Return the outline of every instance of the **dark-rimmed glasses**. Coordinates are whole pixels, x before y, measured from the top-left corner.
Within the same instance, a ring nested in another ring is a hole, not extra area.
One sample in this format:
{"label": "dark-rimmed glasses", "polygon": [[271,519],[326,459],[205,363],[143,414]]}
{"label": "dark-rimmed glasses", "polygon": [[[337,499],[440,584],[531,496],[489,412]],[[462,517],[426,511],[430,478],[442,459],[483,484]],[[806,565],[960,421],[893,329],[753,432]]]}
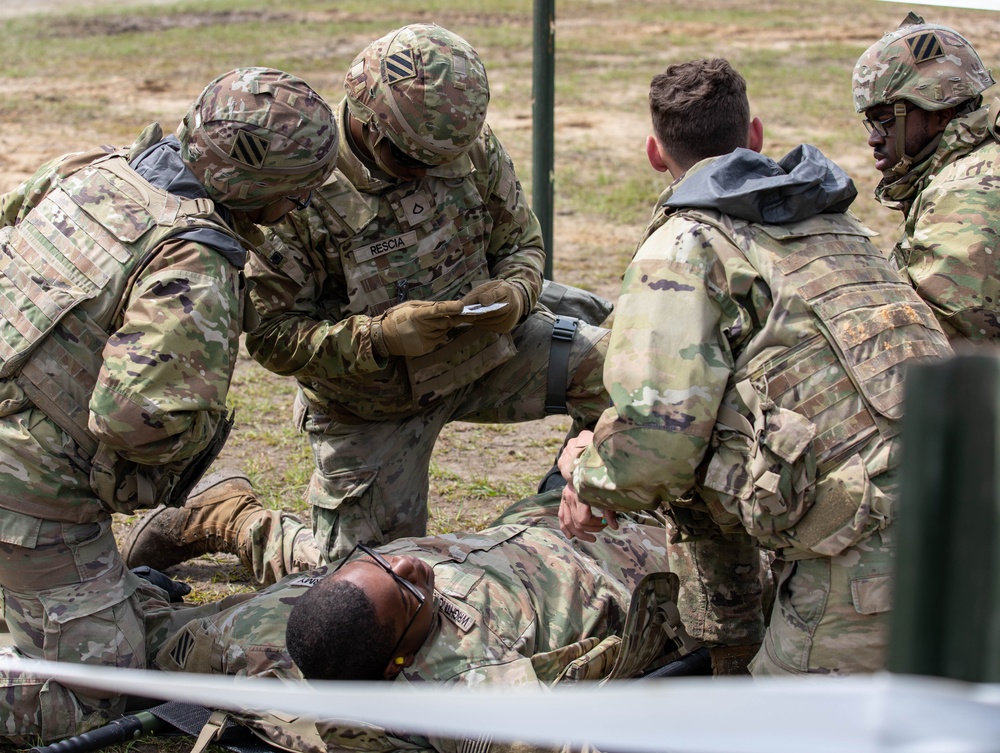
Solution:
{"label": "dark-rimmed glasses", "polygon": [[426,598],[422,592],[413,584],[395,573],[390,563],[375,551],[363,544],[356,544],[355,546],[333,572],[338,571],[350,561],[355,552],[360,551],[391,576],[400,588],[404,589],[416,598],[419,607],[414,612],[389,655],[390,659],[396,655],[396,651],[402,643],[424,605]]}
{"label": "dark-rimmed glasses", "polygon": [[[888,137],[888,129],[893,127],[898,116],[895,112],[891,115],[882,120],[873,120],[867,117],[862,121],[869,134],[876,132],[883,138]],[[905,113],[911,112],[913,108],[906,106]]]}

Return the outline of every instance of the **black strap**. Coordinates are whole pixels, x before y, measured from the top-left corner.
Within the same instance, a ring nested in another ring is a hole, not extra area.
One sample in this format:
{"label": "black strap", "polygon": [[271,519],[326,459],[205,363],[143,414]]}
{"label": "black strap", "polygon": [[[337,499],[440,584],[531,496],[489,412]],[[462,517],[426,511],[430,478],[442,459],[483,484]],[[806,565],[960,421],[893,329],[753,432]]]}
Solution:
{"label": "black strap", "polygon": [[[197,737],[211,716],[212,711],[207,708],[178,701],[171,701],[149,709],[149,712],[163,721],[191,736]],[[254,734],[249,728],[236,723],[230,719],[222,729],[220,737],[212,743],[236,753],[269,753],[280,750]]]}
{"label": "black strap", "polygon": [[545,411],[546,415],[567,414],[567,390],[569,379],[569,364],[572,341],[579,323],[578,319],[564,316],[557,316],[553,329],[550,349],[545,404]]}

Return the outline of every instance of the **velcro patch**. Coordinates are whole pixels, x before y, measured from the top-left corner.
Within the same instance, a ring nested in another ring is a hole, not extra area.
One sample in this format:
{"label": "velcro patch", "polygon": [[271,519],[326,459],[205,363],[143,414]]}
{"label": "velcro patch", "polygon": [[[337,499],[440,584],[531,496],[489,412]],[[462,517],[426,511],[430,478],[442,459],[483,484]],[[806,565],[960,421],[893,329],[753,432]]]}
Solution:
{"label": "velcro patch", "polygon": [[915,62],[919,64],[938,58],[943,57],[945,53],[943,47],[937,37],[932,32],[928,32],[906,38],[906,42],[909,47]]}
{"label": "velcro patch", "polygon": [[400,81],[415,77],[416,73],[412,50],[406,49],[387,56],[383,61],[384,69],[384,80],[389,84],[394,84]]}
{"label": "velcro patch", "polygon": [[236,160],[257,169],[263,167],[270,143],[268,139],[241,129],[237,136],[229,154]]}

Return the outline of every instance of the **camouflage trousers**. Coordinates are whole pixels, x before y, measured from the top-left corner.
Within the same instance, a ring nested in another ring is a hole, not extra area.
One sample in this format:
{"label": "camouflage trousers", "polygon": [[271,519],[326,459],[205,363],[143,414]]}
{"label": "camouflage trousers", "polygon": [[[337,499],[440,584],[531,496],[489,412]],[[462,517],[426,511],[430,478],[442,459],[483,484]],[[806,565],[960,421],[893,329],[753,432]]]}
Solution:
{"label": "camouflage trousers", "polygon": [[754,676],[804,674],[847,675],[876,672],[886,667],[891,601],[892,568],[894,559],[893,529],[891,525],[835,557],[790,561],[778,559],[774,565],[777,578],[775,601],[763,646],[750,666]]}
{"label": "camouflage trousers", "polygon": [[[378,422],[356,426],[311,421],[307,423],[317,465],[307,494],[312,507],[313,533],[295,515],[263,508],[246,518],[238,532],[237,549],[242,562],[260,585],[268,585],[289,574],[332,562],[348,553],[357,542],[379,544],[406,536],[421,536],[426,533],[429,460],[438,435],[447,421],[456,420],[505,423],[543,418],[552,320],[546,315],[530,319],[529,336],[517,343],[519,355],[479,381],[448,396],[423,414],[400,421]],[[580,323],[571,348],[568,372],[571,377],[567,393],[570,413],[581,427],[595,421],[610,400],[601,382],[608,330]]]}
{"label": "camouflage trousers", "polygon": [[[167,594],[126,569],[118,552],[107,513],[90,523],[70,523],[44,520],[5,510],[0,551],[0,577],[4,598],[4,615],[17,653],[29,658],[142,669],[164,640],[191,616],[183,606],[170,605]],[[123,714],[127,698],[114,692],[69,687],[45,678],[0,671],[0,736],[17,743],[50,742],[101,726]]]}
{"label": "camouflage trousers", "polygon": [[[681,619],[691,636],[709,646],[732,646],[764,643],[749,668],[754,676],[815,674],[842,675],[877,672],[885,667],[890,603],[891,568],[893,557],[891,525],[837,556],[791,560],[762,558],[751,536],[717,537],[700,541],[671,543],[668,548],[671,571],[677,573],[681,584],[678,602]],[[763,617],[770,612],[765,632]]]}
{"label": "camouflage trousers", "polygon": [[670,568],[680,579],[678,606],[683,624],[691,636],[707,646],[742,646],[762,643],[765,627],[764,620],[766,597],[773,589],[769,588],[770,563],[750,535],[719,536],[690,542],[673,540],[667,545]]}
{"label": "camouflage trousers", "polygon": [[312,569],[320,564],[320,553],[310,528],[293,515],[282,511],[263,508],[249,516],[237,534],[237,550],[243,565],[252,572],[255,582],[262,586],[269,586],[288,574]]}
{"label": "camouflage trousers", "polygon": [[[375,545],[403,537],[426,535],[430,461],[434,445],[444,425],[452,421],[487,423],[514,423],[544,418],[550,353],[555,316],[538,310],[514,331],[517,355],[478,380],[438,400],[421,413],[407,418],[350,425],[310,416],[306,423],[316,465],[307,496],[312,509],[314,535],[324,563],[345,555],[359,542]],[[603,365],[610,331],[580,322],[571,343],[567,379],[567,408],[576,425],[582,427],[593,424],[610,402],[603,384]]]}

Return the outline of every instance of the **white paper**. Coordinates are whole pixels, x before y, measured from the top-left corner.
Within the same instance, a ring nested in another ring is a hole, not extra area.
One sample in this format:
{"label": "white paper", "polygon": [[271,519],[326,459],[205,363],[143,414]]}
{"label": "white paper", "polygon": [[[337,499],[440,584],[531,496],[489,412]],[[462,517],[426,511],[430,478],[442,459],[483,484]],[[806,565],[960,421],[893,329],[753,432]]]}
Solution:
{"label": "white paper", "polygon": [[462,311],[462,315],[476,315],[483,314],[499,310],[507,306],[508,302],[495,302],[495,303],[484,306],[480,304],[474,304],[465,306]]}

